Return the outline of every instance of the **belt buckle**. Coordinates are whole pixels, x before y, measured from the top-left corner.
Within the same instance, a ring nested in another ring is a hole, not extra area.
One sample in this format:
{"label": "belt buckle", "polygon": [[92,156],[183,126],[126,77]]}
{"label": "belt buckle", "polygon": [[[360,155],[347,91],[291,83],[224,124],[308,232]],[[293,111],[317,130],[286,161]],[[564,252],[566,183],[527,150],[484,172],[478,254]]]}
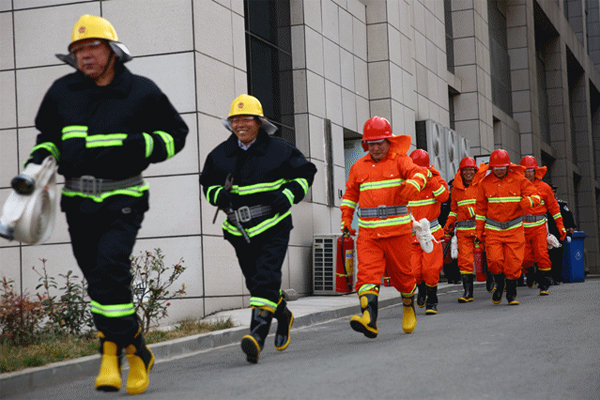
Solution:
{"label": "belt buckle", "polygon": [[502,222],[501,225],[501,229],[503,229],[503,230],[508,228],[510,223],[510,221],[505,221],[507,222]]}
{"label": "belt buckle", "polygon": [[242,223],[249,222],[252,218],[250,210],[251,209],[247,206],[243,206],[238,208],[238,209],[234,211],[237,219],[238,219],[238,221]]}
{"label": "belt buckle", "polygon": [[383,219],[387,218],[387,206],[385,205],[379,205],[377,208],[377,217],[381,219]]}
{"label": "belt buckle", "polygon": [[80,176],[81,192],[82,194],[96,195],[101,192],[102,181],[90,175]]}

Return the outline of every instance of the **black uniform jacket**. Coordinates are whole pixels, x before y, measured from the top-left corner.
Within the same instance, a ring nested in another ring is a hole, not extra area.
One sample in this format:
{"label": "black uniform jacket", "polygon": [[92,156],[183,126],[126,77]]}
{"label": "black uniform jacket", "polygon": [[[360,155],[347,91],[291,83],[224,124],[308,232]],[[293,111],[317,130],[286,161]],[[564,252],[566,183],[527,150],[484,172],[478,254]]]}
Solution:
{"label": "black uniform jacket", "polygon": [[[40,164],[49,154],[57,159],[59,167],[58,172],[68,179],[89,175],[98,178],[120,180],[140,174],[149,164],[166,160],[181,150],[184,146],[188,128],[163,92],[149,79],[132,74],[122,63],[117,61],[115,78],[109,85],[100,87],[78,70],[55,81],[46,94],[42,102],[35,121],[39,134],[28,162]],[[90,195],[74,193],[63,190],[62,208],[82,207],[91,212],[108,203],[117,202],[119,207],[133,198],[147,198],[148,184],[99,195]]]}
{"label": "black uniform jacket", "polygon": [[[234,210],[243,206],[270,205],[275,191],[287,190],[292,193],[294,205],[301,201],[312,184],[316,169],[315,165],[307,160],[297,148],[283,139],[268,135],[261,127],[256,140],[247,151],[239,147],[237,138],[233,133],[227,140],[216,147],[207,157],[200,179],[204,193],[210,204],[215,205],[220,190],[224,190],[225,181],[230,172],[233,177],[233,185],[230,191]],[[250,238],[263,233],[276,226],[292,228],[290,210],[282,215],[277,214],[267,215],[243,224]],[[226,235],[241,236],[240,230],[227,219],[222,226]]]}

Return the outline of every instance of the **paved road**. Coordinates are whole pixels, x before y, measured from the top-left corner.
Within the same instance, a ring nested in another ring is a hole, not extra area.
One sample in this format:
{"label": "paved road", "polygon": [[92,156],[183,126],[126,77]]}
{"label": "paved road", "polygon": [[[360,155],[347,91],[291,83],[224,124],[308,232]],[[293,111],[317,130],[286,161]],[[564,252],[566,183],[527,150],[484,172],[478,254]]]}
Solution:
{"label": "paved road", "polygon": [[[150,389],[138,398],[187,400],[206,399],[449,399],[500,399],[504,400],[561,399],[600,400],[600,356],[599,333],[600,280],[589,280],[585,283],[567,284],[551,287],[551,296],[539,297],[536,289],[518,288],[521,306],[495,305],[482,287],[476,288],[475,303],[457,304],[457,292],[440,296],[439,315],[425,316],[422,309],[418,310],[418,326],[412,335],[401,334],[401,306],[393,306],[380,310],[379,336],[373,341],[351,330],[346,317],[293,331],[293,341],[285,352],[276,352],[271,335],[258,365],[247,364],[238,344],[231,345],[176,359],[157,363],[152,373]],[[93,391],[93,378],[85,378],[69,383],[21,394],[10,399],[110,399],[128,397],[124,390],[118,393],[102,393]]]}

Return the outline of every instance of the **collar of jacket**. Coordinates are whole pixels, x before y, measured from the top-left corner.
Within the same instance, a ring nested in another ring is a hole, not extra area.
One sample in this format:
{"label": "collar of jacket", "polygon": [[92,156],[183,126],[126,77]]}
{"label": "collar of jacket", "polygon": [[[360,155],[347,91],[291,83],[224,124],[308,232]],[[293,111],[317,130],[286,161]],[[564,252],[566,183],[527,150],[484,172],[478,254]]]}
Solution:
{"label": "collar of jacket", "polygon": [[[259,130],[256,140],[250,147],[247,151],[257,152],[260,155],[264,155],[267,151],[267,147],[271,139],[264,129],[261,127]],[[227,156],[232,156],[238,151],[242,151],[238,144],[238,139],[236,135],[232,133],[228,139],[225,143],[225,152]]]}
{"label": "collar of jacket", "polygon": [[77,70],[74,74],[74,80],[69,84],[69,88],[75,91],[79,91],[91,89],[96,89],[105,93],[108,91],[113,93],[118,97],[126,97],[131,87],[133,74],[120,62],[118,60],[115,64],[115,76],[112,82],[108,85],[104,87],[97,86],[92,79],[85,76],[81,71]]}

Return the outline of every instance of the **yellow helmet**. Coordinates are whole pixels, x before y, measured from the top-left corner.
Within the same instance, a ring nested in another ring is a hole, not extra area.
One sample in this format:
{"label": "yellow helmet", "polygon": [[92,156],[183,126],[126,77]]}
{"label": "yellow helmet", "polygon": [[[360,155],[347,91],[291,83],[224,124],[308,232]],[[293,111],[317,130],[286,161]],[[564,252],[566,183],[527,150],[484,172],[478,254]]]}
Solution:
{"label": "yellow helmet", "polygon": [[68,50],[70,50],[74,43],[81,40],[88,39],[104,39],[110,41],[118,41],[118,37],[114,28],[110,22],[102,17],[85,14],[86,15],[81,16],[75,25],[72,32],[72,40]]}
{"label": "yellow helmet", "polygon": [[253,115],[261,117],[264,117],[263,110],[262,106],[260,102],[256,97],[247,94],[243,94],[239,96],[232,102],[230,112],[228,118],[239,115]]}
{"label": "yellow helmet", "polygon": [[72,40],[68,48],[69,54],[65,55],[59,54],[55,54],[59,59],[72,66],[77,68],[77,63],[74,54],[70,52],[76,42],[83,40],[90,39],[99,39],[106,40],[109,46],[121,62],[126,62],[132,59],[129,50],[124,44],[119,42],[117,34],[114,28],[110,22],[102,17],[84,14],[77,22],[73,28],[72,35]]}

